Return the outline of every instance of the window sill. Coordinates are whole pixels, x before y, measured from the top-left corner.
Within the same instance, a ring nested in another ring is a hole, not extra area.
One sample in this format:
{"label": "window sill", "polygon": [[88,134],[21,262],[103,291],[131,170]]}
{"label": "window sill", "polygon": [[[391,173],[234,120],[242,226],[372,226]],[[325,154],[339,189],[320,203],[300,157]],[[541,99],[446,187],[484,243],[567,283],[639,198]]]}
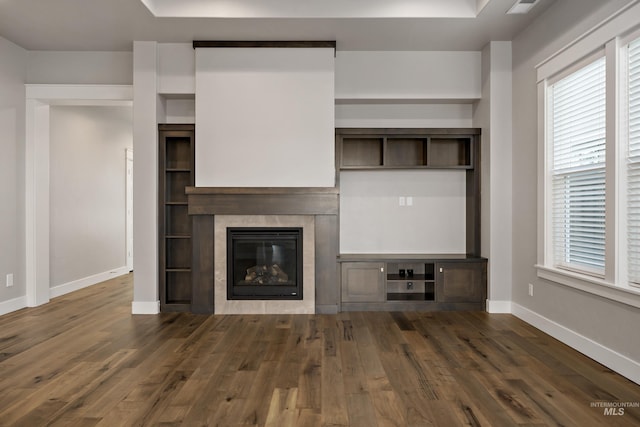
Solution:
{"label": "window sill", "polygon": [[618,302],[638,308],[640,308],[640,289],[635,289],[628,287],[624,287],[616,286],[602,279],[597,278],[573,272],[540,265],[536,265],[537,273],[537,277],[556,283],[560,284]]}

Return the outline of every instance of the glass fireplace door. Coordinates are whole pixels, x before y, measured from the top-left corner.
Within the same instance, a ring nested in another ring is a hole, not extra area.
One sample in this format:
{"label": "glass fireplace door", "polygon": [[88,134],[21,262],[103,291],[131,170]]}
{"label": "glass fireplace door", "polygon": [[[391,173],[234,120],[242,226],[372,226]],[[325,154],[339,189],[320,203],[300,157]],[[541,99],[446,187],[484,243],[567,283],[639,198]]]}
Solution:
{"label": "glass fireplace door", "polygon": [[302,228],[228,228],[227,233],[228,284],[227,299],[302,299]]}

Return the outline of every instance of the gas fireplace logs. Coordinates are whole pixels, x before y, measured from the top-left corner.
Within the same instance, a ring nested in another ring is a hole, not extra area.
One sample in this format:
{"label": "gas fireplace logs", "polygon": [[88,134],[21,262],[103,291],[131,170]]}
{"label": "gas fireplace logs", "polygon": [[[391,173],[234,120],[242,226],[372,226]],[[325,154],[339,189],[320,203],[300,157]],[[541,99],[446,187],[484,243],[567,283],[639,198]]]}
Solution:
{"label": "gas fireplace logs", "polygon": [[276,284],[287,283],[289,279],[287,274],[276,264],[269,266],[266,265],[256,266],[249,268],[245,277],[245,281],[247,284],[262,285]]}

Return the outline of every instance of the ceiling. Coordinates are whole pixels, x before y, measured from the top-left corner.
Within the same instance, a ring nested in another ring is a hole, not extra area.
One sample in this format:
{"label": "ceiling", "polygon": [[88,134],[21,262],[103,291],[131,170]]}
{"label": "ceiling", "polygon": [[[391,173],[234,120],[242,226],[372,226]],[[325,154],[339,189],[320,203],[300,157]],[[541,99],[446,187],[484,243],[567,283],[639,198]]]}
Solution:
{"label": "ceiling", "polygon": [[[30,50],[70,50],[131,51],[134,40],[166,42],[190,42],[194,40],[336,40],[338,50],[480,50],[491,40],[511,40],[556,0],[541,0],[528,15],[505,15],[515,0],[141,0],[0,0],[0,36]],[[159,17],[155,16],[144,4],[150,6]]]}

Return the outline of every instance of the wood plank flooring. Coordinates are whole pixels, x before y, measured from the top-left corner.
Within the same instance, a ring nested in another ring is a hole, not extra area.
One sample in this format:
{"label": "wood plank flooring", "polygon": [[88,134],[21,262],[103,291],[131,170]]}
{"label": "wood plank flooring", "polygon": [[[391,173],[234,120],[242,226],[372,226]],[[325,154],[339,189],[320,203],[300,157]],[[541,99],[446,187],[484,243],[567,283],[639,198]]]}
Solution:
{"label": "wood plank flooring", "polygon": [[208,316],[170,313],[146,316],[131,316],[132,275],[127,275],[56,299],[42,307],[26,309],[0,317],[0,426],[41,426],[287,426],[640,426],[640,408],[626,408],[623,415],[604,415],[604,409],[591,407],[592,402],[640,402],[640,387],[510,315],[491,315],[482,312],[394,313],[342,313],[338,315],[266,315]]}

